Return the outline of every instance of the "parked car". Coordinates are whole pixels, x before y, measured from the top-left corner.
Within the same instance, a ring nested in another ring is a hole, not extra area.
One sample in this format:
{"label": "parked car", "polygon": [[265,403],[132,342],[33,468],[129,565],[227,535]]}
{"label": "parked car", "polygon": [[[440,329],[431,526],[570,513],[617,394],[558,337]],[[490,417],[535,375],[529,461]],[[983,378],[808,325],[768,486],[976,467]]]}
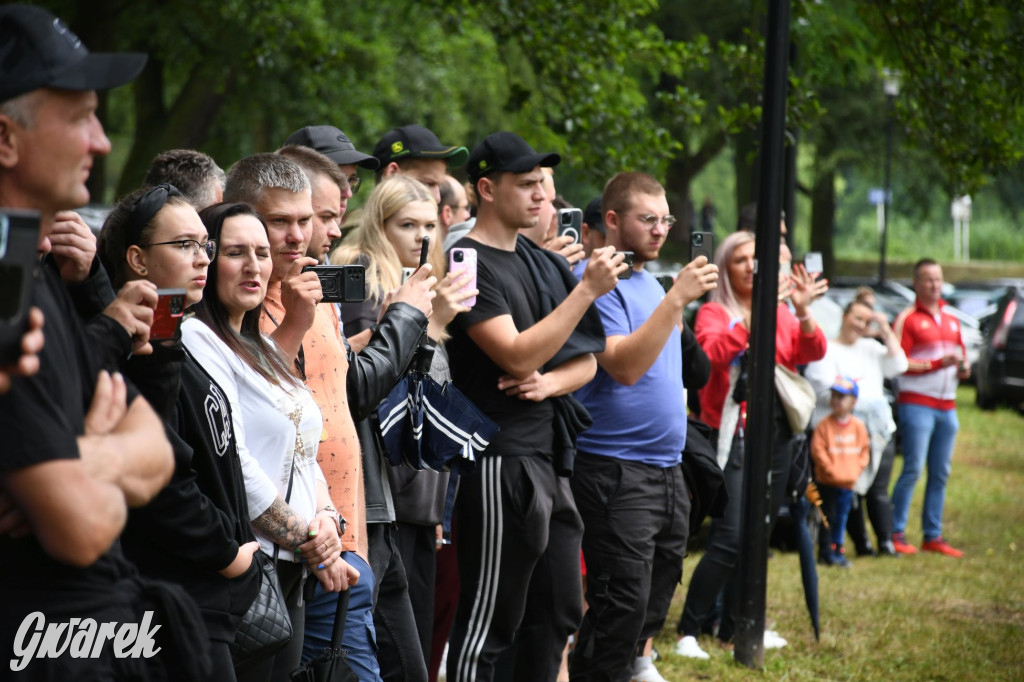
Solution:
{"label": "parked car", "polygon": [[983,409],[993,409],[997,404],[1008,403],[1017,406],[1024,402],[1024,289],[1011,288],[999,301],[996,311],[986,328],[984,338],[975,372],[975,380],[977,387],[977,405]]}

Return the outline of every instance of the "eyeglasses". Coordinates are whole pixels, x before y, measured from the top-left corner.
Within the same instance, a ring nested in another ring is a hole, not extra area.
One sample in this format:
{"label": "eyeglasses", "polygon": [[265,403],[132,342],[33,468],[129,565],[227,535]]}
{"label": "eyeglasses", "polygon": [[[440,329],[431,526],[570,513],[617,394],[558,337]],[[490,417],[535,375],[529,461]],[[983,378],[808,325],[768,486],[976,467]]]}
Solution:
{"label": "eyeglasses", "polygon": [[178,245],[183,255],[190,255],[194,257],[199,255],[201,251],[205,252],[208,259],[213,260],[217,252],[216,244],[216,240],[210,240],[201,243],[196,240],[190,239],[184,239],[157,243],[143,244],[138,246],[145,248],[161,245]]}
{"label": "eyeglasses", "polygon": [[658,216],[651,214],[637,216],[638,220],[644,225],[646,229],[650,230],[660,223],[662,223],[669,229],[676,223],[676,219],[673,215],[669,215],[659,218]]}
{"label": "eyeglasses", "polygon": [[361,187],[361,179],[358,175],[354,175],[344,179],[345,183],[346,184],[342,186],[342,190],[344,190],[346,186],[351,191],[352,195],[355,195]]}

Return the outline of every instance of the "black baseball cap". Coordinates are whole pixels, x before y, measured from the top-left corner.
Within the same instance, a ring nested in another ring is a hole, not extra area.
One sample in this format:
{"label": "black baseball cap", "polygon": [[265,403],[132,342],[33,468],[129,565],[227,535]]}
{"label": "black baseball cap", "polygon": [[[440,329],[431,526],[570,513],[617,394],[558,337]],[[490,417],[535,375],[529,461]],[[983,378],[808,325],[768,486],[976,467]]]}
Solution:
{"label": "black baseball cap", "polygon": [[583,214],[583,220],[591,229],[595,229],[604,235],[605,231],[603,218],[602,203],[602,196],[597,196],[589,202]]}
{"label": "black baseball cap", "polygon": [[420,125],[413,124],[395,128],[384,135],[374,148],[374,156],[379,160],[381,168],[393,161],[404,158],[417,158],[446,160],[450,168],[465,165],[469,153],[465,147],[443,145],[432,131]]}
{"label": "black baseball cap", "polygon": [[380,161],[375,157],[356,150],[353,144],[341,130],[333,126],[323,125],[319,126],[306,126],[292,133],[285,141],[285,145],[296,145],[311,148],[327,157],[339,165],[346,165],[353,164],[371,170],[377,170],[380,166]]}
{"label": "black baseball cap", "polygon": [[538,166],[553,167],[560,163],[561,157],[556,153],[538,153],[516,133],[503,131],[491,134],[475,147],[469,157],[467,171],[473,182],[490,173],[497,172],[525,173]]}
{"label": "black baseball cap", "polygon": [[22,4],[0,6],[0,103],[37,89],[48,87],[74,91],[105,90],[126,84],[139,75],[148,57],[141,53],[91,53],[74,33],[58,18],[44,9]]}

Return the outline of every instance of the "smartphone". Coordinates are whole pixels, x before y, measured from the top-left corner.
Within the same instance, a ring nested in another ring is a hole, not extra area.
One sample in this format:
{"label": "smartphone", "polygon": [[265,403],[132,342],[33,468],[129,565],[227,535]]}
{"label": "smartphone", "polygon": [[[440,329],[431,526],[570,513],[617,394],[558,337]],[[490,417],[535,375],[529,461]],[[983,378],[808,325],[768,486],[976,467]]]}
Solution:
{"label": "smartphone", "polygon": [[823,263],[822,254],[819,252],[809,252],[805,255],[804,262],[805,267],[810,274],[815,275],[821,274],[823,271]]}
{"label": "smartphone", "polygon": [[674,284],[675,280],[672,275],[659,275],[655,278],[662,287],[667,294]]}
{"label": "smartphone", "polygon": [[[454,272],[459,273],[465,271],[470,272],[470,279],[459,291],[472,290],[477,288],[477,251],[473,248],[452,248],[449,253],[449,272]],[[473,307],[476,302],[476,296],[463,300],[463,304],[469,307]]]}
{"label": "smartphone", "polygon": [[558,210],[558,222],[557,235],[560,237],[564,235],[569,235],[572,239],[572,243],[581,243],[581,231],[583,216],[582,210],[578,208],[564,208]]}
{"label": "smartphone", "polygon": [[22,354],[21,345],[23,336],[28,328],[28,313],[31,306],[34,273],[37,266],[40,223],[40,215],[37,211],[6,209],[0,211],[0,293],[0,365],[16,363]]}
{"label": "smartphone", "polygon": [[323,294],[322,302],[360,302],[366,299],[365,282],[365,266],[358,264],[348,265],[327,265],[307,266],[303,268],[302,272],[312,271],[316,273],[320,281]]}
{"label": "smartphone", "polygon": [[620,279],[630,279],[633,272],[633,266],[635,262],[635,253],[631,251],[623,251],[615,253],[624,255],[623,263],[627,264],[627,269],[617,276]]}
{"label": "smartphone", "polygon": [[424,236],[422,241],[419,262],[419,267],[421,267],[427,262],[428,258],[429,251],[430,245],[430,240],[429,236]]}
{"label": "smartphone", "polygon": [[704,232],[696,231],[691,233],[690,238],[690,260],[691,262],[699,256],[704,255],[707,259],[708,263],[713,263],[714,243],[714,236],[712,232]]}
{"label": "smartphone", "polygon": [[184,314],[186,289],[182,288],[162,288],[157,290],[158,300],[154,313],[154,319],[150,332],[150,341],[161,341],[174,339]]}

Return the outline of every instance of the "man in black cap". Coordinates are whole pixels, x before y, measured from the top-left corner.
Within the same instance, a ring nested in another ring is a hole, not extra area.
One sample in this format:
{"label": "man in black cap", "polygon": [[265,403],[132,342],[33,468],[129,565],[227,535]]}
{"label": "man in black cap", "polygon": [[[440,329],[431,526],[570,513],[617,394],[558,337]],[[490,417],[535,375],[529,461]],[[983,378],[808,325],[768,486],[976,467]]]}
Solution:
{"label": "man in black cap", "polygon": [[[157,651],[144,640],[154,634],[142,613],[148,602],[133,567],[125,560],[117,542],[129,506],[143,505],[166,484],[174,467],[171,450],[158,415],[119,374],[106,373],[105,360],[87,340],[79,315],[90,292],[78,291],[74,302],[61,276],[89,287],[95,244],[78,244],[79,234],[55,232],[58,212],[85,204],[90,197],[85,184],[94,157],[107,154],[111,147],[95,114],[97,89],[116,87],[137,77],[145,62],[144,54],[91,54],[61,21],[45,10],[25,5],[0,6],[0,206],[36,210],[41,213],[40,252],[54,254],[42,260],[34,282],[33,301],[46,317],[46,343],[41,352],[39,374],[13,378],[10,392],[0,397],[0,511],[0,604],[0,659],[27,679],[148,679],[147,669],[209,665],[203,626],[189,657],[163,636],[174,633],[168,627],[156,635]],[[38,653],[32,620],[41,628],[40,618],[48,625],[67,624],[69,638],[79,619],[140,625],[133,637],[142,658],[117,658],[115,644],[88,633],[76,635],[77,649]],[[126,357],[132,348],[132,330],[101,314],[109,344]],[[185,594],[169,586],[154,583],[145,588],[173,602],[185,603],[184,623],[191,628]],[[156,292],[134,301],[136,321],[145,325],[145,344]],[[178,668],[173,673],[199,679],[202,670]],[[86,640],[95,644],[84,657],[73,657]]]}
{"label": "man in black cap", "polygon": [[340,227],[346,214],[348,200],[357,193],[361,185],[361,179],[356,171],[358,167],[376,171],[380,166],[380,162],[376,157],[360,152],[342,131],[332,126],[323,125],[304,127],[290,135],[285,142],[285,146],[293,145],[310,148],[322,154],[338,165],[345,179],[339,183],[341,191],[340,211],[337,220]]}
{"label": "man in black cap", "polygon": [[590,416],[568,394],[591,380],[597,367],[593,353],[603,351],[604,331],[592,302],[613,288],[625,266],[612,249],[597,250],[578,284],[563,258],[520,237],[519,229],[537,226],[545,198],[543,168],[559,164],[559,154],[538,154],[514,132],[498,132],[487,137],[469,156],[468,171],[476,189],[478,211],[475,226],[455,247],[476,249],[479,294],[473,309],[454,318],[449,344],[453,381],[482,410],[498,423],[501,429],[480,458],[476,474],[461,479],[456,505],[456,528],[461,592],[448,655],[448,681],[493,680],[498,658],[515,643],[514,660],[508,662],[517,680],[555,680],[567,637],[578,626],[582,607],[579,555],[582,526],[568,483],[576,432],[587,424]]}
{"label": "man in black cap", "polygon": [[466,147],[443,145],[434,133],[423,126],[414,124],[395,128],[384,135],[374,148],[374,156],[380,161],[380,167],[377,172],[377,181],[398,173],[405,173],[424,184],[431,192],[440,207],[441,201],[440,187],[444,182],[449,167],[459,167],[465,164],[469,154]]}

